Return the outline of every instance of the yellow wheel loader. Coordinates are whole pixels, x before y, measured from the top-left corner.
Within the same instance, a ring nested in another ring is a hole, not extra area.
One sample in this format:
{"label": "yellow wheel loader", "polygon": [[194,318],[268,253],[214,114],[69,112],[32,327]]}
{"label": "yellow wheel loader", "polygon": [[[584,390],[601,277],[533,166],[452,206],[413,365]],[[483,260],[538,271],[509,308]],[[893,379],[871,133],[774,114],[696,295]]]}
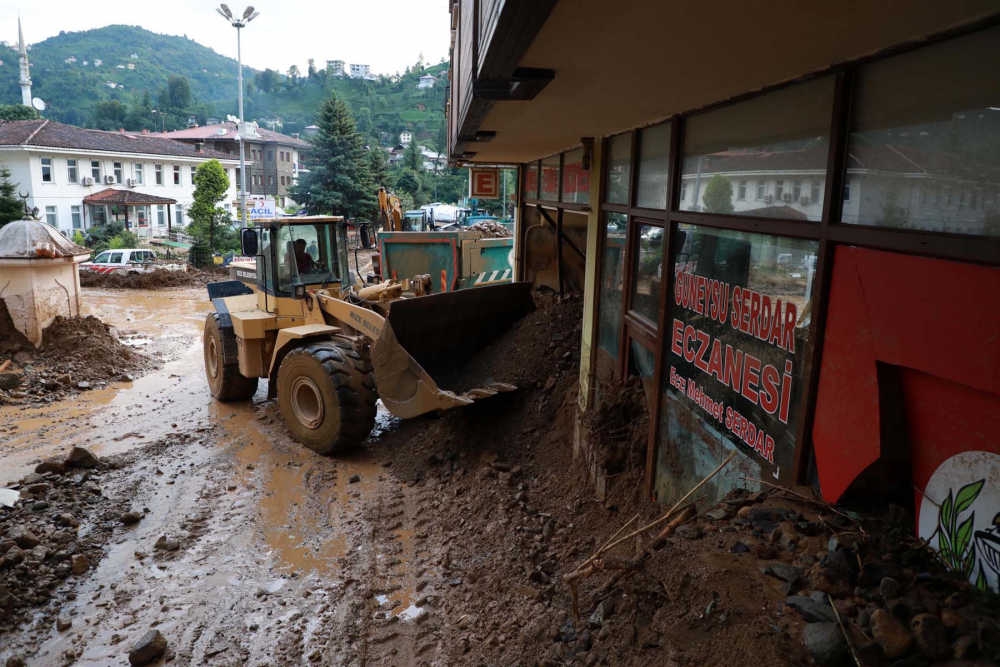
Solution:
{"label": "yellow wheel loader", "polygon": [[206,286],[215,310],[207,316],[204,335],[205,369],[212,396],[220,400],[247,400],[257,392],[259,378],[268,379],[268,398],[276,398],[285,423],[295,440],[320,453],[329,454],[365,441],[374,425],[378,398],[390,413],[403,419],[469,404],[516,388],[498,381],[458,391],[442,389],[431,374],[457,375],[464,361],[512,323],[534,309],[529,282],[428,295],[429,275],[365,286],[349,271],[345,222],[341,217],[303,216],[263,221],[241,232],[242,255],[255,258],[253,262],[236,262],[229,268],[234,279]]}

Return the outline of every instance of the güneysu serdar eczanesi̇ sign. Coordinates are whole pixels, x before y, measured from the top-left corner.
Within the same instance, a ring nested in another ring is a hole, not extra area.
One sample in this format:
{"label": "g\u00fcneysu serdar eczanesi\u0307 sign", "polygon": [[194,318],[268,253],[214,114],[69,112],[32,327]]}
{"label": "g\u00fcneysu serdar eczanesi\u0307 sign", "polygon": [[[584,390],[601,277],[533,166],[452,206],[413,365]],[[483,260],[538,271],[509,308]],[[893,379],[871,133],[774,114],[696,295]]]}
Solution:
{"label": "g\u00fcneysu serdar eczanesi\u0307 sign", "polygon": [[795,380],[796,328],[799,306],[791,300],[753,288],[689,272],[680,264],[675,276],[673,315],[669,333],[669,385],[705,413],[709,420],[715,420],[727,439],[741,443],[774,467],[776,442],[794,442],[794,431],[789,424]]}

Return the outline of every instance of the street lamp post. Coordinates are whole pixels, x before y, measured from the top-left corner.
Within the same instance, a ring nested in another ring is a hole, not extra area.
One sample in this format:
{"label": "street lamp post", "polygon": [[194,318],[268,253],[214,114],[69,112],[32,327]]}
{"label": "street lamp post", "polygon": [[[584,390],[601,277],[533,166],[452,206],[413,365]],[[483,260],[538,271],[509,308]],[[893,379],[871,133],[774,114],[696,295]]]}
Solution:
{"label": "street lamp post", "polygon": [[226,4],[221,4],[217,11],[237,29],[238,55],[238,87],[239,121],[237,131],[237,140],[239,144],[240,158],[240,189],[241,223],[244,228],[248,227],[246,204],[246,174],[244,145],[245,141],[243,99],[243,79],[241,53],[241,35],[240,30],[246,26],[249,22],[258,16],[259,12],[255,11],[253,6],[247,7],[241,18],[236,18]]}

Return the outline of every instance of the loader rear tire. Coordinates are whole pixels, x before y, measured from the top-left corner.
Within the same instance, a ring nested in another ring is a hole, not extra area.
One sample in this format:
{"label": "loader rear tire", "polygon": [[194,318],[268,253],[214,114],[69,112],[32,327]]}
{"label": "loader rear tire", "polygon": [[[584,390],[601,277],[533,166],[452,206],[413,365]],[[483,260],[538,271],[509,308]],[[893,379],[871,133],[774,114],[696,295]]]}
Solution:
{"label": "loader rear tire", "polygon": [[204,352],[206,375],[211,394],[217,399],[223,401],[247,400],[256,393],[258,385],[258,377],[249,378],[242,375],[239,370],[238,363],[224,363],[223,346],[227,341],[235,344],[235,333],[230,329],[220,327],[218,313],[212,312],[207,316],[204,333]]}
{"label": "loader rear tire", "polygon": [[360,444],[368,437],[374,426],[377,395],[373,373],[370,365],[349,340],[339,339],[309,344],[291,351],[284,357],[279,368],[277,382],[278,403],[287,428],[297,441],[320,454],[329,455]]}

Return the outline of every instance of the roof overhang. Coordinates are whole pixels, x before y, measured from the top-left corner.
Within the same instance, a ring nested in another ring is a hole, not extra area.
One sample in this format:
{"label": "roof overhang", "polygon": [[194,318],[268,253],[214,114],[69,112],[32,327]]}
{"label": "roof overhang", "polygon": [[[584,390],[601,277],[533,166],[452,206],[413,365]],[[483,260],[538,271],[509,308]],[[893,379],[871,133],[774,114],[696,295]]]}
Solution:
{"label": "roof overhang", "polygon": [[993,0],[887,0],[864,2],[778,0],[757,4],[727,0],[711,3],[679,3],[660,0],[575,0],[557,3],[517,66],[528,71],[551,70],[555,75],[532,100],[496,100],[473,129],[460,139],[470,142],[453,159],[462,160],[468,150],[471,162],[522,163],[580,145],[582,137],[601,137],[648,124],[787,81],[995,15],[999,8]]}
{"label": "roof overhang", "polygon": [[106,157],[126,157],[132,159],[138,158],[152,160],[167,160],[185,162],[200,163],[213,158],[223,164],[239,166],[239,159],[221,158],[207,155],[202,157],[147,153],[126,153],[114,151],[104,151],[64,147],[53,147],[29,145],[21,145],[0,145],[0,151],[24,150],[28,152],[52,154],[62,154],[71,153],[85,156]]}

